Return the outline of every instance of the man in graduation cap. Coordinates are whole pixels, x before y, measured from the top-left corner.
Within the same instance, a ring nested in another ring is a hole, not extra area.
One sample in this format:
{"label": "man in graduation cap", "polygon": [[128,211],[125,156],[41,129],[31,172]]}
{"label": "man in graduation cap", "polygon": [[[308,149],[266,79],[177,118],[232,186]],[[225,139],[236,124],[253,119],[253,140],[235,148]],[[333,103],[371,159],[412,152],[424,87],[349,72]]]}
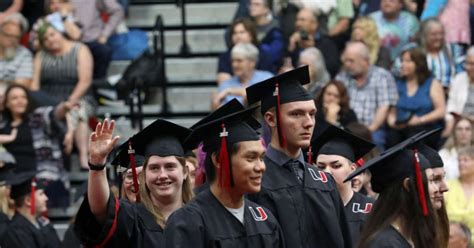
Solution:
{"label": "man in graduation cap", "polygon": [[206,173],[210,186],[197,195],[194,200],[175,212],[170,218],[165,229],[165,247],[285,247],[281,229],[276,219],[269,210],[244,198],[245,193],[255,193],[259,191],[265,166],[263,159],[265,151],[256,128],[260,127],[259,123],[250,116],[255,107],[235,112],[229,112],[233,103],[229,102],[200,121],[186,142],[190,146],[194,146],[203,141],[203,149],[206,153]]}
{"label": "man in graduation cap", "polygon": [[416,148],[415,143],[424,136],[431,134],[423,131],[398,144],[387,150],[377,157],[368,161],[365,165],[359,168],[346,178],[345,183],[368,168],[372,174],[371,183],[374,191],[379,193],[379,197],[375,203],[369,216],[365,223],[359,239],[359,247],[385,247],[388,243],[392,247],[441,247],[437,238],[438,232],[437,219],[432,205],[429,199],[430,183],[424,171],[430,168],[430,162]]}
{"label": "man in graduation cap", "polygon": [[371,210],[374,200],[358,192],[354,192],[350,182],[343,182],[346,177],[357,168],[356,163],[366,154],[375,147],[375,145],[357,136],[343,130],[335,126],[331,125],[318,137],[314,137],[311,146],[312,150],[308,158],[308,163],[312,158],[312,153],[316,154],[315,164],[320,169],[331,174],[334,178],[341,198],[344,205],[345,214],[349,225],[353,246],[355,247],[357,243],[361,228]]}
{"label": "man in graduation cap", "polygon": [[[107,157],[120,137],[113,135],[114,123],[107,120],[98,124],[95,131],[91,134],[89,147],[90,155],[90,168],[87,195],[79,210],[75,223],[75,233],[84,245],[91,246],[122,247],[161,247],[163,240],[162,233],[167,219],[171,213],[189,201],[193,195],[184,159],[184,150],[182,144],[191,131],[188,129],[168,121],[158,119],[130,139],[128,144],[129,161],[124,161],[124,165],[131,161],[133,186],[136,196],[137,204],[126,200],[118,200],[111,193],[108,186],[105,168]],[[140,186],[138,182],[134,153],[144,156],[145,160],[142,171]]]}
{"label": "man in graduation cap", "polygon": [[40,181],[37,182],[35,178],[36,171],[24,172],[15,174],[12,179],[10,197],[14,200],[16,207],[16,212],[8,226],[3,238],[0,243],[4,247],[30,247],[34,248],[53,247],[61,247],[61,243],[57,235],[55,230],[48,219],[40,216],[47,211],[47,204],[48,198],[44,192],[45,184]]}
{"label": "man in graduation cap", "polygon": [[309,82],[308,66],[305,66],[264,81],[247,88],[247,94],[249,105],[261,101],[261,111],[266,124],[271,128],[271,142],[267,149],[264,160],[267,167],[262,183],[262,190],[257,194],[251,195],[250,199],[270,209],[276,216],[283,230],[287,247],[351,247],[351,240],[342,202],[340,198],[334,181],[331,175],[324,172],[311,165],[305,163],[301,149],[309,147],[315,123],[316,108],[313,99],[302,86]]}

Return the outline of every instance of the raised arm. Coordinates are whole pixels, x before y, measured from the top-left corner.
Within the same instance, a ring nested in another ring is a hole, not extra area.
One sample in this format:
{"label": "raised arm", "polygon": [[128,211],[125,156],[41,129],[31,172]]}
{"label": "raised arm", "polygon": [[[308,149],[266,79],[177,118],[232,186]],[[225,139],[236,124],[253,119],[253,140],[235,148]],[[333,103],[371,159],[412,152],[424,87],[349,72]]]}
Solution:
{"label": "raised arm", "polygon": [[[96,166],[102,166],[106,164],[107,157],[119,140],[119,136],[112,137],[115,126],[115,122],[113,120],[109,122],[106,118],[103,123],[98,123],[95,130],[91,135],[89,141],[89,164]],[[107,204],[110,192],[106,175],[106,169],[98,170],[93,170],[89,170],[88,185],[88,200],[91,211],[99,222],[105,221],[107,210]]]}

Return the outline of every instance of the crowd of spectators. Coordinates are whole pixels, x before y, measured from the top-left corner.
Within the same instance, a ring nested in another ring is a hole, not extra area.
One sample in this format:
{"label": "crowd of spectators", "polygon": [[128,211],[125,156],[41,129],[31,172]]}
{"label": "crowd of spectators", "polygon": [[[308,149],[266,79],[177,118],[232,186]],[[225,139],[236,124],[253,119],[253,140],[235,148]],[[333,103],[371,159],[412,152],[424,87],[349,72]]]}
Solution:
{"label": "crowd of spectators", "polygon": [[[463,185],[472,185],[474,161],[473,139],[474,105],[474,47],[470,47],[472,37],[471,28],[474,18],[470,12],[468,0],[424,1],[396,0],[330,0],[312,1],[294,0],[286,1],[254,0],[241,0],[235,18],[230,27],[228,49],[219,56],[216,77],[217,89],[210,102],[213,109],[235,98],[245,104],[245,88],[275,75],[303,65],[309,65],[311,83],[306,86],[317,104],[317,126],[331,124],[346,127],[353,123],[362,124],[371,134],[371,138],[379,150],[383,151],[420,130],[441,127],[444,131],[428,142],[430,146],[439,151],[444,161],[452,193],[448,193],[447,208],[455,221],[469,217],[467,225],[474,232],[472,192],[463,192]],[[11,0],[0,3],[0,90],[2,117],[0,129],[0,143],[20,164],[43,170],[43,177],[51,181],[50,190],[57,194],[68,189],[66,169],[68,157],[75,146],[77,150],[81,167],[87,168],[88,117],[94,116],[95,100],[90,93],[93,79],[105,79],[113,50],[106,43],[124,17],[125,11],[117,0],[95,0],[88,5],[79,0],[45,0],[40,19],[32,15],[24,5],[27,0]],[[52,197],[51,205],[65,206],[62,199]],[[462,211],[454,203],[460,198],[464,201]],[[462,229],[460,224],[452,223]]]}

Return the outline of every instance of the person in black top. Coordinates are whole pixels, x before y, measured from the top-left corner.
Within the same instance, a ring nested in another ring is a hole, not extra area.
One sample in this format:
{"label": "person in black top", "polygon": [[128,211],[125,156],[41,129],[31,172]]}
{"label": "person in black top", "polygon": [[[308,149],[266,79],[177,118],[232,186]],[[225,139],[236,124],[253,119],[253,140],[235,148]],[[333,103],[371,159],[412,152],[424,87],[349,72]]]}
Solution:
{"label": "person in black top", "polygon": [[437,232],[437,221],[429,196],[428,180],[424,171],[430,167],[429,161],[420,153],[413,146],[416,141],[430,135],[432,133],[423,131],[387,150],[379,156],[371,160],[348,176],[344,181],[348,181],[368,168],[372,174],[371,183],[374,191],[379,193],[379,197],[375,203],[369,216],[363,227],[357,247],[392,247],[396,248],[423,247],[442,247],[436,238]]}
{"label": "person in black top", "polygon": [[36,181],[35,177],[36,171],[24,172],[15,174],[11,183],[11,198],[15,201],[16,209],[15,214],[10,222],[4,235],[0,242],[0,246],[5,247],[52,248],[58,248],[62,246],[54,228],[47,218],[40,216],[47,211],[47,204],[48,198],[44,191],[45,186],[44,181]]}
{"label": "person in black top", "polygon": [[314,102],[302,85],[309,82],[308,66],[305,66],[264,81],[247,88],[247,96],[249,104],[253,104],[261,100],[261,111],[266,124],[270,126],[272,138],[264,159],[267,169],[262,180],[262,189],[259,193],[248,196],[252,200],[268,208],[277,218],[282,228],[287,247],[351,247],[351,240],[342,202],[338,193],[333,177],[312,165],[305,163],[301,149],[309,146],[315,123],[316,108]]}
{"label": "person in black top", "polygon": [[7,225],[9,221],[11,216],[11,212],[5,212],[5,210],[2,206],[9,205],[8,202],[10,199],[10,195],[6,192],[10,192],[9,188],[11,185],[11,180],[13,176],[12,168],[12,164],[2,164],[4,165],[0,165],[0,189],[3,196],[1,197],[0,198],[0,240],[2,240],[2,238],[7,229]]}
{"label": "person in black top", "polygon": [[[89,160],[90,166],[87,194],[78,212],[74,225],[76,235],[81,241],[83,245],[90,246],[121,247],[161,247],[163,240],[162,233],[167,219],[171,213],[189,201],[193,195],[186,168],[182,143],[189,134],[190,130],[170,122],[159,119],[155,121],[122,145],[121,150],[128,147],[133,176],[134,191],[136,195],[137,203],[132,203],[127,200],[118,200],[110,191],[107,181],[105,167],[107,156],[111,151],[118,140],[118,136],[113,137],[114,121],[110,122],[106,119],[103,123],[99,123],[90,138],[89,146],[90,156]],[[144,156],[145,159],[139,185],[135,165],[135,153]]]}
{"label": "person in black top", "polygon": [[[357,168],[357,162],[366,154],[375,147],[375,145],[355,135],[345,131],[335,126],[330,125],[320,136],[313,135],[311,147],[311,154],[308,155],[308,163],[311,159],[317,167],[322,170],[331,174],[335,179],[338,191],[344,205],[345,214],[349,225],[353,245],[356,246],[361,228],[370,213],[374,200],[362,194],[352,190],[351,182],[343,182],[348,175]],[[312,159],[313,153],[315,160]]]}
{"label": "person in black top", "polygon": [[234,100],[201,120],[199,125],[188,138],[186,143],[193,147],[203,141],[203,148],[207,155],[206,160],[206,173],[211,187],[205,189],[192,201],[182,208],[176,211],[170,218],[165,229],[165,247],[281,247],[285,247],[281,229],[276,219],[269,210],[244,198],[244,194],[258,192],[261,186],[261,182],[265,166],[263,159],[265,149],[262,144],[258,133],[255,129],[260,127],[258,122],[250,116],[255,108],[246,109],[232,113],[233,105],[240,105],[239,101]]}

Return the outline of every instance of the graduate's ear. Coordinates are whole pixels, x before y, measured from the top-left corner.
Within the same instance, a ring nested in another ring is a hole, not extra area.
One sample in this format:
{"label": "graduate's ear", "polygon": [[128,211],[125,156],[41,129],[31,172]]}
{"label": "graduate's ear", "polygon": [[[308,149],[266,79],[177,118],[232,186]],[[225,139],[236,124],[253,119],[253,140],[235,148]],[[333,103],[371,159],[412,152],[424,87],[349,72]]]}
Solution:
{"label": "graduate's ear", "polygon": [[216,153],[212,153],[211,158],[212,162],[214,167],[216,167],[216,169],[220,168],[220,164],[217,158],[217,154]]}
{"label": "graduate's ear", "polygon": [[265,121],[271,128],[275,128],[276,126],[276,119],[274,107],[266,112],[265,113],[263,117],[264,117]]}
{"label": "graduate's ear", "polygon": [[403,181],[403,188],[408,192],[410,192],[410,178],[405,178]]}
{"label": "graduate's ear", "polygon": [[352,163],[352,162],[348,160],[348,164],[349,162],[350,164],[351,171],[353,171],[357,169],[357,167],[356,163]]}
{"label": "graduate's ear", "polygon": [[31,204],[31,197],[29,193],[28,195],[21,197],[23,198],[19,200],[21,200],[21,206],[23,206],[29,208],[30,208]]}

